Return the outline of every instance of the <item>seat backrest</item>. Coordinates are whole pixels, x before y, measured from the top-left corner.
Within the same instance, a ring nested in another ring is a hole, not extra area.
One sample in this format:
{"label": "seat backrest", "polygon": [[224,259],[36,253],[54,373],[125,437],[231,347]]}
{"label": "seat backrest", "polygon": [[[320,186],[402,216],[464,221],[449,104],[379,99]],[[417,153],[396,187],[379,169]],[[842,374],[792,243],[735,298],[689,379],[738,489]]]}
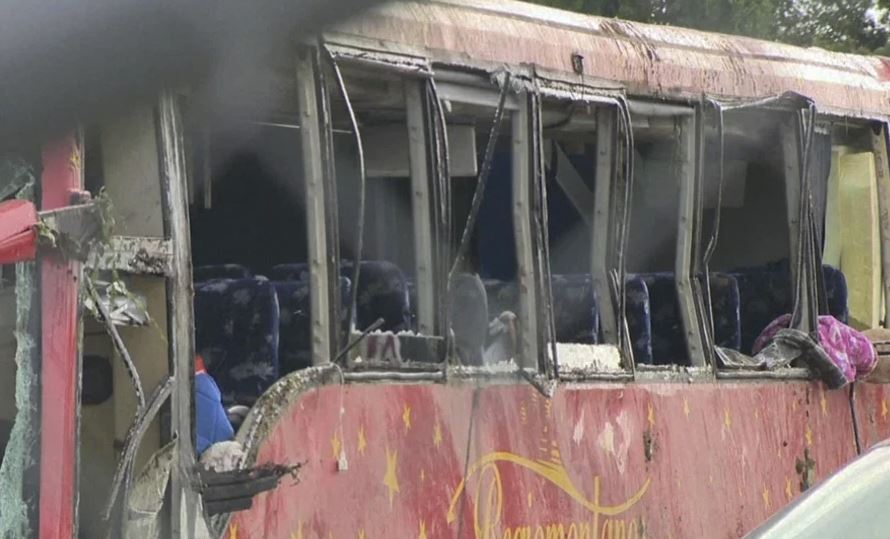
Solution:
{"label": "seat backrest", "polygon": [[[312,366],[311,343],[311,314],[310,285],[308,281],[292,280],[294,281],[274,281],[273,285],[277,293],[279,309],[279,360],[281,377],[296,370]],[[340,284],[342,325],[346,327],[346,307],[351,297],[351,287],[349,279],[341,277]]]}
{"label": "seat backrest", "polygon": [[709,277],[714,327],[714,342],[716,346],[740,351],[741,343],[741,324],[739,287],[736,278],[731,275],[723,273],[711,273]]}
{"label": "seat backrest", "polygon": [[275,265],[271,268],[270,277],[273,281],[279,282],[292,281],[309,281],[309,265],[303,261],[299,263],[291,263]]}
{"label": "seat backrest", "polygon": [[[295,263],[289,263],[279,264],[272,267],[270,273],[271,280],[276,281],[292,281],[296,280],[303,281],[309,281],[310,275],[310,271],[309,264],[305,262],[297,262]],[[353,264],[351,260],[341,259],[340,264],[340,276],[350,278],[351,280]]]}
{"label": "seat backrest", "polygon": [[761,268],[763,269],[749,269],[732,273],[737,280],[740,297],[741,335],[741,352],[750,354],[755,341],[760,333],[776,318],[788,312],[791,307],[793,295],[790,285],[790,276],[787,269]]}
{"label": "seat backrest", "polygon": [[[654,273],[640,275],[646,284],[650,296],[653,364],[674,364],[689,365],[685,328],[683,324],[677,292],[674,273]],[[715,341],[717,345],[738,350],[741,342],[741,332],[739,286],[734,275],[722,273],[710,273],[711,297],[714,310],[714,325]]]}
{"label": "seat backrest", "polygon": [[216,380],[226,405],[241,404],[251,405],[278,377],[279,313],[277,295],[271,282],[263,278],[221,279],[197,283],[195,289],[196,351],[203,355],[209,374]]}
{"label": "seat backrest", "polygon": [[828,306],[828,313],[844,324],[848,323],[849,316],[848,299],[848,290],[846,278],[842,271],[826,264],[823,268],[824,281]]}
{"label": "seat backrest", "polygon": [[357,294],[356,317],[356,327],[360,332],[372,325],[378,318],[382,318],[384,322],[380,330],[385,331],[405,331],[411,329],[411,318],[407,283],[403,273],[395,264],[385,261],[362,261]]}
{"label": "seat backrest", "polygon": [[595,300],[591,275],[579,274],[552,275],[551,283],[554,323],[557,342],[585,344],[596,344],[599,328],[599,315]]}
{"label": "seat backrest", "polygon": [[652,344],[651,309],[648,288],[644,280],[638,276],[628,276],[625,287],[625,295],[626,299],[625,310],[627,322],[635,364],[653,365]]}
{"label": "seat backrest", "polygon": [[650,273],[640,275],[648,289],[650,302],[653,363],[657,365],[672,364],[679,364],[688,365],[688,353],[685,341],[685,332],[678,303],[674,273]]}
{"label": "seat backrest", "polygon": [[[786,259],[761,267],[737,269],[731,274],[737,279],[740,297],[741,331],[741,350],[746,353],[750,353],[757,337],[772,321],[792,311],[794,293],[792,289],[789,263]],[[845,324],[848,320],[848,293],[846,279],[841,271],[826,264],[823,268],[823,274],[829,314]]]}
{"label": "seat backrest", "polygon": [[216,279],[241,279],[250,278],[252,275],[249,269],[242,265],[238,264],[219,264],[217,265],[206,265],[194,267],[194,282],[201,282]]}
{"label": "seat backrest", "polygon": [[[395,264],[387,261],[362,261],[359,281],[356,311],[356,327],[360,332],[373,324],[379,318],[384,318],[384,323],[380,330],[387,331],[405,331],[413,328],[410,301],[408,294],[408,285],[403,273]],[[309,266],[305,262],[274,265],[271,272],[274,281],[309,281]],[[349,260],[341,260],[340,275],[348,279],[352,278],[354,263]]]}

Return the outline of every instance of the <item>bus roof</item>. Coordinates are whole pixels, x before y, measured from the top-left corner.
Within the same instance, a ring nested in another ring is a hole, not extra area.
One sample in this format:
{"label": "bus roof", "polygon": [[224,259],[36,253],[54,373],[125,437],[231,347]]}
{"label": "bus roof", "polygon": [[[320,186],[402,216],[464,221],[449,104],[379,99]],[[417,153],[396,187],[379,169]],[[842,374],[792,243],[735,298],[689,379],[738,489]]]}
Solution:
{"label": "bus roof", "polygon": [[[813,98],[819,108],[836,114],[872,118],[890,115],[890,59],[847,54],[675,27],[645,24],[585,15],[509,0],[435,0],[427,2],[396,2],[380,6],[341,25],[326,37],[331,41],[356,45],[372,50],[417,54],[440,64],[489,69],[505,65],[534,64],[536,70],[563,81],[602,87],[624,87],[629,95],[657,98],[696,99],[703,93],[724,99],[756,99],[793,91]],[[576,75],[572,61],[575,54],[583,56],[583,76]]]}

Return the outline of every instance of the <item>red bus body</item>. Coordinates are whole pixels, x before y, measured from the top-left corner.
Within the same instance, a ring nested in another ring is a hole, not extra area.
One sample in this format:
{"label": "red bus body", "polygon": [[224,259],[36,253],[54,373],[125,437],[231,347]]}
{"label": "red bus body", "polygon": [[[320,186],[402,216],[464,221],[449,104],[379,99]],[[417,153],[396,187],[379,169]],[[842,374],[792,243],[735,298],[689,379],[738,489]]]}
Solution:
{"label": "red bus body", "polygon": [[[277,490],[258,496],[251,510],[234,515],[228,529],[230,538],[457,537],[465,538],[739,537],[800,494],[803,484],[824,478],[856,456],[849,396],[845,391],[829,392],[816,383],[765,384],[577,384],[559,388],[551,401],[526,384],[477,387],[470,385],[377,385],[343,386],[333,383],[306,390],[286,408],[258,447],[258,463],[304,463],[297,482],[285,479]],[[856,403],[864,448],[890,435],[889,392],[881,386],[857,387]]]}

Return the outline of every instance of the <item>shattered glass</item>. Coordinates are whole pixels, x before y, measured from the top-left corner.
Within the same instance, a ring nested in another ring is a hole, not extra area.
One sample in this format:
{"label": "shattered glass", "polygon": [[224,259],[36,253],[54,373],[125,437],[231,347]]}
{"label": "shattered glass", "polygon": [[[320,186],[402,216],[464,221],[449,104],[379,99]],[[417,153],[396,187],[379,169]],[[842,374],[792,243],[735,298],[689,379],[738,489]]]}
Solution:
{"label": "shattered glass", "polygon": [[[37,418],[36,387],[39,382],[37,367],[37,336],[29,330],[37,283],[36,262],[17,263],[15,270],[15,286],[16,308],[15,333],[16,348],[15,357],[16,368],[15,393],[16,415],[0,470],[0,537],[24,537],[32,535],[29,525],[29,500],[25,499],[26,476],[35,463],[34,456],[38,441],[39,430],[31,428]],[[23,162],[8,160],[0,163],[0,200],[15,194],[18,199],[34,200],[33,175]]]}

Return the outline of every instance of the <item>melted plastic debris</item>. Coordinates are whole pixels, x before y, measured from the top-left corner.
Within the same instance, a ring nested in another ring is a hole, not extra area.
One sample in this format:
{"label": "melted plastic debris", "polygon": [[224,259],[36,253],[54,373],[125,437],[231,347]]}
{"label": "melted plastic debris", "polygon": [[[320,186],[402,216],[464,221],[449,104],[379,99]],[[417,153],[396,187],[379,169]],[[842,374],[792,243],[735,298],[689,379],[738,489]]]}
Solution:
{"label": "melted plastic debris", "polygon": [[206,469],[221,473],[237,470],[245,457],[242,445],[236,441],[224,441],[212,445],[201,455],[200,464]]}
{"label": "melted plastic debris", "polygon": [[[31,537],[28,514],[28,502],[25,498],[24,489],[26,471],[35,464],[34,457],[39,431],[30,427],[36,423],[37,407],[32,398],[36,393],[33,389],[39,380],[36,368],[37,348],[35,338],[29,330],[37,272],[36,262],[24,262],[16,265],[16,351],[15,358],[16,366],[15,397],[17,412],[0,470],[0,537]],[[18,199],[33,199],[34,192],[30,174],[26,167],[24,173],[8,162],[0,164],[0,195],[11,185],[18,185]],[[9,180],[10,170],[16,174]],[[21,183],[21,174],[28,177]]]}

